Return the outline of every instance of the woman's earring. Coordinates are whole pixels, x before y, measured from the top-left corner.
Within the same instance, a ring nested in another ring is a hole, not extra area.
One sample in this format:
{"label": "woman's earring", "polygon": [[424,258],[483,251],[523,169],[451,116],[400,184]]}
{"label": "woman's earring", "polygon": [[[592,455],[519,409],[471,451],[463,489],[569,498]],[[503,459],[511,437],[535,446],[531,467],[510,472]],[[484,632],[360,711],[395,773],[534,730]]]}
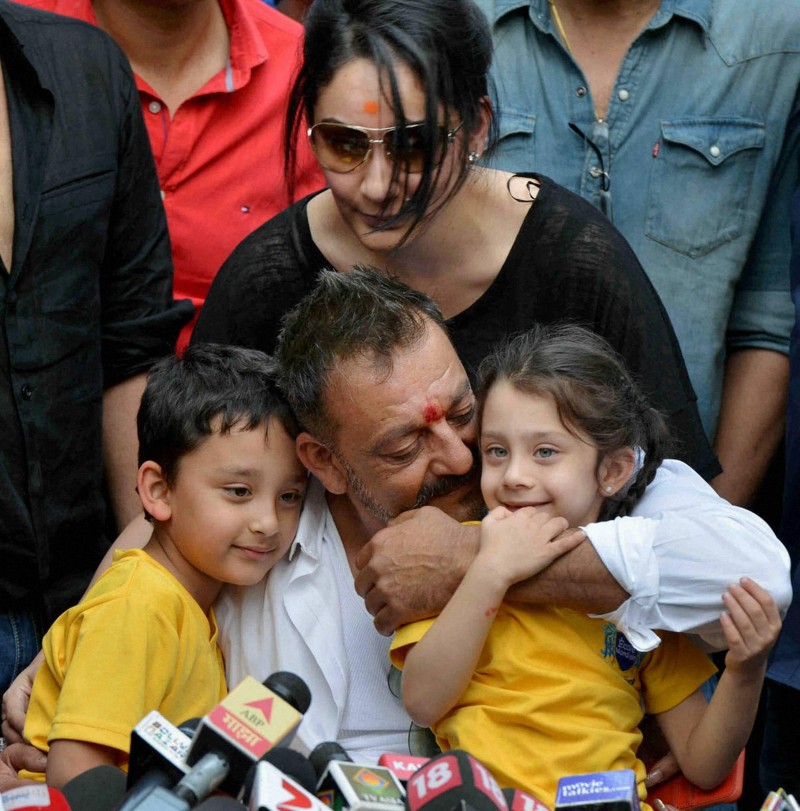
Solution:
{"label": "woman's earring", "polygon": [[480,157],[480,153],[476,151],[470,151],[468,154],[468,164],[474,164]]}
{"label": "woman's earring", "polygon": [[610,494],[612,492],[613,488],[610,486],[606,486],[605,489],[606,492]]}

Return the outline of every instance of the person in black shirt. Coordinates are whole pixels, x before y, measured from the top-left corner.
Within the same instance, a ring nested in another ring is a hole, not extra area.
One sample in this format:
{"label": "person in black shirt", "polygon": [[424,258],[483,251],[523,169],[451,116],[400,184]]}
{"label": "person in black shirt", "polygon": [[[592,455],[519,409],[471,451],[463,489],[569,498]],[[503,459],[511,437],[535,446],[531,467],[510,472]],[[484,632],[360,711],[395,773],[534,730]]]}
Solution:
{"label": "person in black shirt", "polygon": [[173,301],[171,259],[165,219],[136,89],[126,58],[109,37],[91,26],[0,0],[0,351],[0,693],[39,648],[38,632],[80,597],[107,545],[104,536],[103,463],[118,525],[124,525],[138,510],[134,488],[136,471],[135,414],[147,369],[160,357],[171,352],[179,329],[191,316],[191,304]]}

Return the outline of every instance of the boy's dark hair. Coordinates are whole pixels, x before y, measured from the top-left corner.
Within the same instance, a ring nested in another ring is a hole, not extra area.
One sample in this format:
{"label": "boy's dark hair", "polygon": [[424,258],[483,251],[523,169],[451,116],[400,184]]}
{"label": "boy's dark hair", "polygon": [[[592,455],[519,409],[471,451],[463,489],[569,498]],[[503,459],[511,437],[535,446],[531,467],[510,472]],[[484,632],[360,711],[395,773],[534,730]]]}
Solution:
{"label": "boy's dark hair", "polygon": [[627,515],[643,494],[669,450],[670,440],[665,420],[659,412],[650,406],[627,370],[624,361],[604,339],[587,329],[573,324],[555,324],[536,328],[502,342],[480,365],[478,375],[479,420],[482,420],[483,407],[488,391],[495,382],[505,380],[524,393],[551,395],[564,426],[573,433],[583,433],[599,448],[600,456],[625,447],[640,448],[645,452],[644,462],[627,487],[623,487],[616,495],[604,500],[600,521]]}
{"label": "boy's dark hair", "polygon": [[138,413],[139,463],[153,461],[160,465],[164,479],[170,484],[174,483],[182,457],[199,446],[205,438],[216,432],[227,433],[236,425],[249,430],[266,423],[271,416],[278,418],[290,436],[297,437],[298,426],[289,406],[277,386],[277,363],[261,351],[214,344],[191,344],[182,357],[172,356],[164,358],[152,367]]}
{"label": "boy's dark hair", "polygon": [[321,272],[313,289],[284,318],[276,352],[280,367],[281,385],[301,424],[320,441],[331,442],[338,427],[325,405],[325,391],[330,374],[342,362],[361,357],[367,358],[388,376],[391,372],[393,357],[397,350],[412,347],[424,338],[430,323],[446,331],[443,317],[437,305],[426,295],[371,267],[356,265],[352,271],[342,273],[331,270]]}
{"label": "boy's dark hair", "polygon": [[[484,98],[489,95],[489,71],[493,51],[489,24],[483,12],[470,0],[313,0],[306,17],[303,62],[289,99],[286,123],[285,152],[288,179],[293,178],[298,138],[305,136],[305,128],[314,124],[314,111],[319,95],[342,66],[356,59],[366,59],[376,67],[381,83],[381,90],[390,101],[395,114],[400,144],[404,143],[407,122],[399,94],[396,67],[398,63],[406,65],[418,79],[425,97],[425,121],[433,131],[443,120],[460,122],[465,137],[478,127]],[[386,227],[410,215],[413,224],[432,214],[452,197],[467,177],[469,166],[464,137],[459,148],[457,180],[444,198],[432,205],[440,170],[436,159],[438,148],[434,141],[427,144],[425,161],[414,190],[401,196],[407,202]],[[396,182],[404,167],[395,165],[392,179]],[[492,120],[489,142],[495,141],[496,125]]]}

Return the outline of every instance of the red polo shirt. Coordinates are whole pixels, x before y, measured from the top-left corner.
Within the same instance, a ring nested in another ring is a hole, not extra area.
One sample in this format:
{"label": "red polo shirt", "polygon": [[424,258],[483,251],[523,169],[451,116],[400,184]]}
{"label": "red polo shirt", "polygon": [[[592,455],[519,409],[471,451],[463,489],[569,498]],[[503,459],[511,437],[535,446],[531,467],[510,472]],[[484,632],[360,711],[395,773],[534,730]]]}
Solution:
{"label": "red polo shirt", "polygon": [[[136,76],[143,112],[154,155],[167,216],[173,254],[175,298],[191,298],[198,314],[214,276],[226,258],[245,236],[293,202],[287,198],[283,158],[283,125],[288,92],[301,55],[302,26],[258,0],[218,0],[230,32],[229,67],[214,77],[170,117],[167,107],[145,81]],[[295,194],[298,198],[324,186],[324,178],[306,140],[302,139]],[[19,0],[24,4],[97,24],[91,0]],[[182,331],[177,348],[186,347],[194,320]]]}

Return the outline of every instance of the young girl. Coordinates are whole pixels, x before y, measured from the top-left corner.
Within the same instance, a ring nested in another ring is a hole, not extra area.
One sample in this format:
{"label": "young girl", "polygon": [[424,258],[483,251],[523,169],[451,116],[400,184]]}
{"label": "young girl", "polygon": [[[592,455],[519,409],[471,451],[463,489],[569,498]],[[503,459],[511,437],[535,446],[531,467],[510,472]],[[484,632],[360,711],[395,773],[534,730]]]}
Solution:
{"label": "young girl", "polygon": [[769,594],[747,578],[729,588],[723,599],[727,611],[721,620],[729,648],[724,672],[710,705],[698,689],[714,668],[689,639],[665,632],[657,650],[642,655],[610,623],[569,610],[503,602],[510,587],[542,570],[570,546],[557,538],[564,529],[617,518],[636,525],[649,519],[627,517],[662,462],[668,437],[662,417],[647,405],[613,350],[600,338],[576,325],[537,328],[501,346],[481,364],[479,393],[483,497],[491,511],[481,524],[480,551],[456,593],[439,617],[401,628],[393,642],[393,660],[403,668],[403,697],[409,713],[417,724],[432,727],[443,749],[465,748],[486,764],[501,784],[526,789],[551,806],[560,776],[624,768],[636,769],[641,800],[646,797],[644,764],[635,757],[641,738],[638,726],[645,712],[656,716],[685,776],[700,787],[714,787],[726,776],[750,734],[769,652],[781,627],[778,612]]}

